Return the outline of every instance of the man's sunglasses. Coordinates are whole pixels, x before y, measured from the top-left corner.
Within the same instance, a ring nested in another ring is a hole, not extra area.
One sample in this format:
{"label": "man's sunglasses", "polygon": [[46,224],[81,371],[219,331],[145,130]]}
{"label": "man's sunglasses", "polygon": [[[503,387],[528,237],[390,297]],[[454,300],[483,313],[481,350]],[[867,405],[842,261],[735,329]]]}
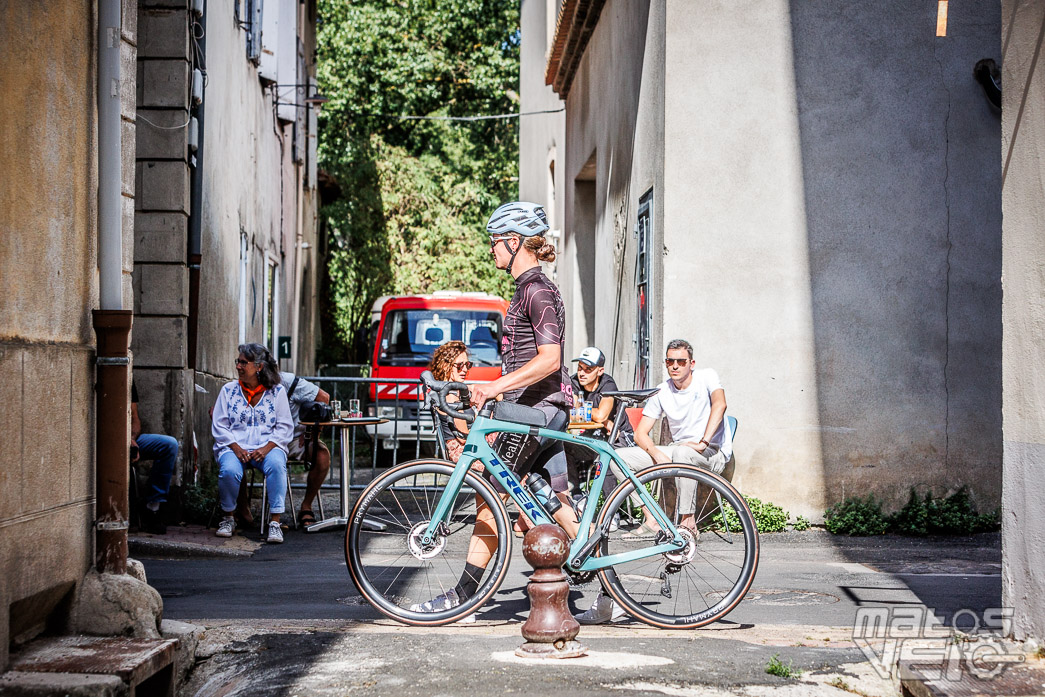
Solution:
{"label": "man's sunglasses", "polygon": [[468,371],[474,365],[470,362],[458,362],[453,364],[453,368],[458,371]]}
{"label": "man's sunglasses", "polygon": [[666,367],[670,368],[673,364],[682,367],[689,363],[691,359],[685,358],[666,358],[665,363]]}

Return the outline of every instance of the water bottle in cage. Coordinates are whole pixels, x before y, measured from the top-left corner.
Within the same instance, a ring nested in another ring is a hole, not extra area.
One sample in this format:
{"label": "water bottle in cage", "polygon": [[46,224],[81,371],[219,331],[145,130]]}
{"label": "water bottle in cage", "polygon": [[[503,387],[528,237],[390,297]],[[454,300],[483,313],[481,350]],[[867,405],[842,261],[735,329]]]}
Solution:
{"label": "water bottle in cage", "polygon": [[527,485],[537,499],[549,514],[553,514],[561,508],[561,502],[553,491],[550,485],[545,479],[535,472],[532,472],[527,479]]}

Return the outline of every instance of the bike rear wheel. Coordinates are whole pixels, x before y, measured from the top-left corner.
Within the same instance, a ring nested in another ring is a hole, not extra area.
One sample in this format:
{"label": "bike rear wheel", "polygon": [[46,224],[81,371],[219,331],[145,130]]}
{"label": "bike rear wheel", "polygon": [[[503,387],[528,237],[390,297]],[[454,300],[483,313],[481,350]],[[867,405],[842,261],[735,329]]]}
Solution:
{"label": "bike rear wheel", "polygon": [[[651,467],[637,473],[638,479],[652,494],[668,518],[678,527],[683,517],[678,494],[683,479],[696,486],[695,509],[696,537],[688,529],[679,529],[688,542],[682,550],[620,563],[599,572],[604,589],[632,616],[652,626],[681,629],[700,627],[723,617],[739,603],[752,583],[757,569],[759,544],[755,522],[743,497],[724,478],[690,464],[670,463]],[[635,526],[630,529],[621,527],[603,537],[599,556],[635,551],[661,543],[656,534],[643,534]],[[635,491],[635,485],[628,479],[615,489],[600,513],[597,523],[606,531],[614,514],[626,508],[629,495]],[[667,542],[666,533],[659,538]]]}
{"label": "bike rear wheel", "polygon": [[[345,540],[346,562],[353,581],[365,599],[376,609],[390,618],[410,625],[429,626],[448,624],[469,615],[493,596],[503,580],[509,565],[511,545],[507,512],[500,497],[486,480],[469,471],[459,492],[449,492],[446,487],[454,468],[453,464],[444,460],[426,459],[403,463],[372,482],[360,496],[352,510]],[[457,585],[464,570],[471,539],[480,511],[485,523],[477,538],[493,547],[493,554],[476,594],[454,607],[427,611],[413,607],[447,593]],[[450,520],[430,545],[423,544],[420,538],[442,496],[452,496]],[[374,530],[374,523],[386,526],[384,530]]]}

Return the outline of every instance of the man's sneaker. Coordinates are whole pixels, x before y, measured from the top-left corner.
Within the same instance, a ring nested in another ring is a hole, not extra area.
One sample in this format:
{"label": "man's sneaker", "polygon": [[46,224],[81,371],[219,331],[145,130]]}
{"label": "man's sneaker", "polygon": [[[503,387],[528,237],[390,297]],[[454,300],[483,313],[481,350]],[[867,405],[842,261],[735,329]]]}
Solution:
{"label": "man's sneaker", "polygon": [[216,532],[216,536],[226,538],[232,537],[236,525],[235,520],[232,516],[227,516],[222,518]]}
{"label": "man's sneaker", "polygon": [[609,532],[613,532],[618,530],[620,526],[620,518],[619,513],[615,513],[612,518],[609,527]]}
{"label": "man's sneaker", "polygon": [[607,595],[600,592],[588,610],[575,616],[575,619],[581,624],[588,625],[601,624],[613,621],[625,616],[625,611],[614,601]]}
{"label": "man's sneaker", "polygon": [[475,623],[477,619],[477,613],[474,612],[469,615],[465,617],[458,621],[459,624],[468,624]]}
{"label": "man's sneaker", "polygon": [[277,521],[270,521],[268,531],[267,543],[278,544],[282,543],[284,539],[280,523]]}
{"label": "man's sneaker", "polygon": [[163,520],[162,513],[158,510],[153,511],[146,506],[141,509],[140,516],[141,523],[140,527],[141,531],[151,534],[164,535],[167,531],[167,527]]}
{"label": "man's sneaker", "polygon": [[450,609],[459,605],[461,601],[455,589],[451,588],[444,593],[426,602],[411,605],[409,609],[413,612],[438,612]]}

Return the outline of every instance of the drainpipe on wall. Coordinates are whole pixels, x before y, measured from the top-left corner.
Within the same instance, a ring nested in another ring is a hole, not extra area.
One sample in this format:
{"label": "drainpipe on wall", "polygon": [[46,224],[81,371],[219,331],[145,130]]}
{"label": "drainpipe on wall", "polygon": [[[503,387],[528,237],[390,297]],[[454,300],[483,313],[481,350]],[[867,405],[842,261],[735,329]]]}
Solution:
{"label": "drainpipe on wall", "polygon": [[[202,206],[205,116],[206,93],[196,109],[196,116],[198,127],[198,143],[195,155],[196,161],[192,174],[190,185],[190,207],[188,247],[187,252],[189,276],[189,302],[187,324],[187,349],[188,369],[195,371],[197,367],[197,344],[199,317],[199,302],[202,253]],[[206,56],[206,32],[207,6],[205,2],[203,14],[199,20],[202,29],[201,36],[197,41],[202,55]]]}
{"label": "drainpipe on wall", "polygon": [[129,398],[129,345],[132,311],[123,309],[122,180],[120,73],[121,0],[98,0],[98,86],[97,101],[98,123],[98,221],[100,308],[92,312],[97,341],[96,432],[96,567],[102,572],[121,574],[126,572],[127,548],[130,415]]}
{"label": "drainpipe on wall", "polygon": [[303,211],[304,207],[303,192],[303,167],[299,165],[296,169],[296,229],[294,282],[294,302],[292,310],[292,364],[295,368],[294,372],[299,375],[303,367],[300,343],[300,311],[303,300],[302,293],[303,256],[308,247],[304,244],[303,225]]}

